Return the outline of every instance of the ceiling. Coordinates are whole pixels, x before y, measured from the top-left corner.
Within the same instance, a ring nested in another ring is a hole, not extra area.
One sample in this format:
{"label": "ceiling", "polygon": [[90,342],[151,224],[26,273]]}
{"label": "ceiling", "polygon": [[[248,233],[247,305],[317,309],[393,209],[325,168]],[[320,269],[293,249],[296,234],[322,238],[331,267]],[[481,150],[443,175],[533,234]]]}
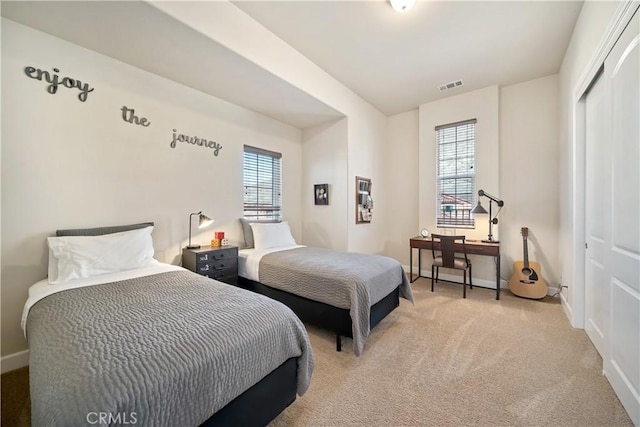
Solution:
{"label": "ceiling", "polygon": [[132,1],[1,1],[1,13],[3,17],[39,30],[203,92],[268,116],[301,129],[322,123],[344,115],[313,97],[207,37],[172,18],[146,2]]}
{"label": "ceiling", "polygon": [[[493,85],[507,85],[553,74],[558,72],[582,5],[581,1],[497,1],[420,1],[407,13],[394,12],[387,1],[234,1],[235,5],[385,114],[390,115],[415,109],[421,104],[445,97]],[[137,67],[300,128],[304,128],[341,116],[339,112],[232,51],[170,17],[146,2],[130,1],[13,2],[1,1],[2,16],[72,42]],[[442,92],[437,86],[461,79],[464,85]],[[199,67],[183,67],[188,63],[197,63]]]}
{"label": "ceiling", "polygon": [[[558,73],[582,5],[580,1],[419,1],[406,13],[398,13],[385,1],[238,1],[234,4],[388,116],[414,109],[421,104],[454,94],[494,85],[507,85]],[[437,86],[461,79],[464,85],[441,93]]]}

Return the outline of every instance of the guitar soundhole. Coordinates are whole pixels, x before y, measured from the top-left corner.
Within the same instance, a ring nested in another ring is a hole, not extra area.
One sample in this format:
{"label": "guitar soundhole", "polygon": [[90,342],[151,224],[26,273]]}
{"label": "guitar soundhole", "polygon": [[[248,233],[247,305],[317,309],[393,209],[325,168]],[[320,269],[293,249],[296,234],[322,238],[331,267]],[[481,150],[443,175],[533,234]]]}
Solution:
{"label": "guitar soundhole", "polygon": [[527,276],[528,276],[528,280],[520,280],[521,283],[528,284],[535,284],[539,279],[537,274],[534,269],[528,268],[522,268],[522,273]]}

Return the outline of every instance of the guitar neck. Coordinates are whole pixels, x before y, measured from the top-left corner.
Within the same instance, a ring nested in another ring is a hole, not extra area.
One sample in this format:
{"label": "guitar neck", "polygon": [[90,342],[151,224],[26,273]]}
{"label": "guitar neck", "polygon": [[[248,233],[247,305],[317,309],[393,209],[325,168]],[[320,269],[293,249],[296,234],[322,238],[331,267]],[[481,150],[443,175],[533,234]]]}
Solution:
{"label": "guitar neck", "polygon": [[527,237],[525,236],[523,236],[523,248],[524,260],[523,265],[524,263],[524,268],[529,268],[528,254],[528,250]]}

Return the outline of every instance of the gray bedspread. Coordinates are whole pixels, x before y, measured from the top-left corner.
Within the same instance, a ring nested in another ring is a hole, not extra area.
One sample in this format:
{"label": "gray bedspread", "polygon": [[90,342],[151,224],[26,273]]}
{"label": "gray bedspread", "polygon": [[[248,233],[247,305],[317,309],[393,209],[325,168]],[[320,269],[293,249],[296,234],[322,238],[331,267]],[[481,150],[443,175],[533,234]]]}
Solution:
{"label": "gray bedspread", "polygon": [[381,300],[400,285],[400,296],[413,302],[412,292],[406,275],[399,262],[391,258],[382,256],[342,252],[317,247],[301,247],[272,253],[262,256],[259,267],[259,281],[265,285],[316,301],[349,310],[352,321],[353,347],[355,355],[361,354],[370,331],[370,307]]}
{"label": "gray bedspread", "polygon": [[121,424],[134,424],[148,426],[197,426],[291,357],[297,357],[297,391],[300,396],[307,390],[313,369],[313,356],[304,326],[288,307],[271,299],[185,271],[175,271],[111,283],[68,290],[51,295],[36,303],[28,314],[27,331],[30,347],[30,379],[33,426],[72,426],[94,424],[102,412],[119,418]]}

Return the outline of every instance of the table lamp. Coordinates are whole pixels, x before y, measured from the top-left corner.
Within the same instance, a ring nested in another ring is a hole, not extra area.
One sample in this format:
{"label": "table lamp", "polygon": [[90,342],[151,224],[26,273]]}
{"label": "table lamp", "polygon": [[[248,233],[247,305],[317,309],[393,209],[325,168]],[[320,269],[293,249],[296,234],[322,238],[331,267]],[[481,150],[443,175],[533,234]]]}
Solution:
{"label": "table lamp", "polygon": [[[493,224],[498,224],[498,220],[497,217],[504,204],[503,201],[487,193],[483,190],[478,190],[478,197],[487,197],[489,200],[489,212],[487,212],[481,204],[479,199],[477,205],[470,213],[477,214],[489,214],[489,230],[488,239],[481,241],[488,243],[498,243],[498,241],[493,239],[492,228]],[[500,208],[492,218],[492,202],[496,202],[499,208]]]}
{"label": "table lamp", "polygon": [[200,212],[190,214],[189,235],[189,241],[187,249],[197,249],[201,247],[201,245],[192,245],[191,242],[192,220],[193,215],[198,215],[199,219],[198,228],[201,229],[210,225],[215,221]]}

